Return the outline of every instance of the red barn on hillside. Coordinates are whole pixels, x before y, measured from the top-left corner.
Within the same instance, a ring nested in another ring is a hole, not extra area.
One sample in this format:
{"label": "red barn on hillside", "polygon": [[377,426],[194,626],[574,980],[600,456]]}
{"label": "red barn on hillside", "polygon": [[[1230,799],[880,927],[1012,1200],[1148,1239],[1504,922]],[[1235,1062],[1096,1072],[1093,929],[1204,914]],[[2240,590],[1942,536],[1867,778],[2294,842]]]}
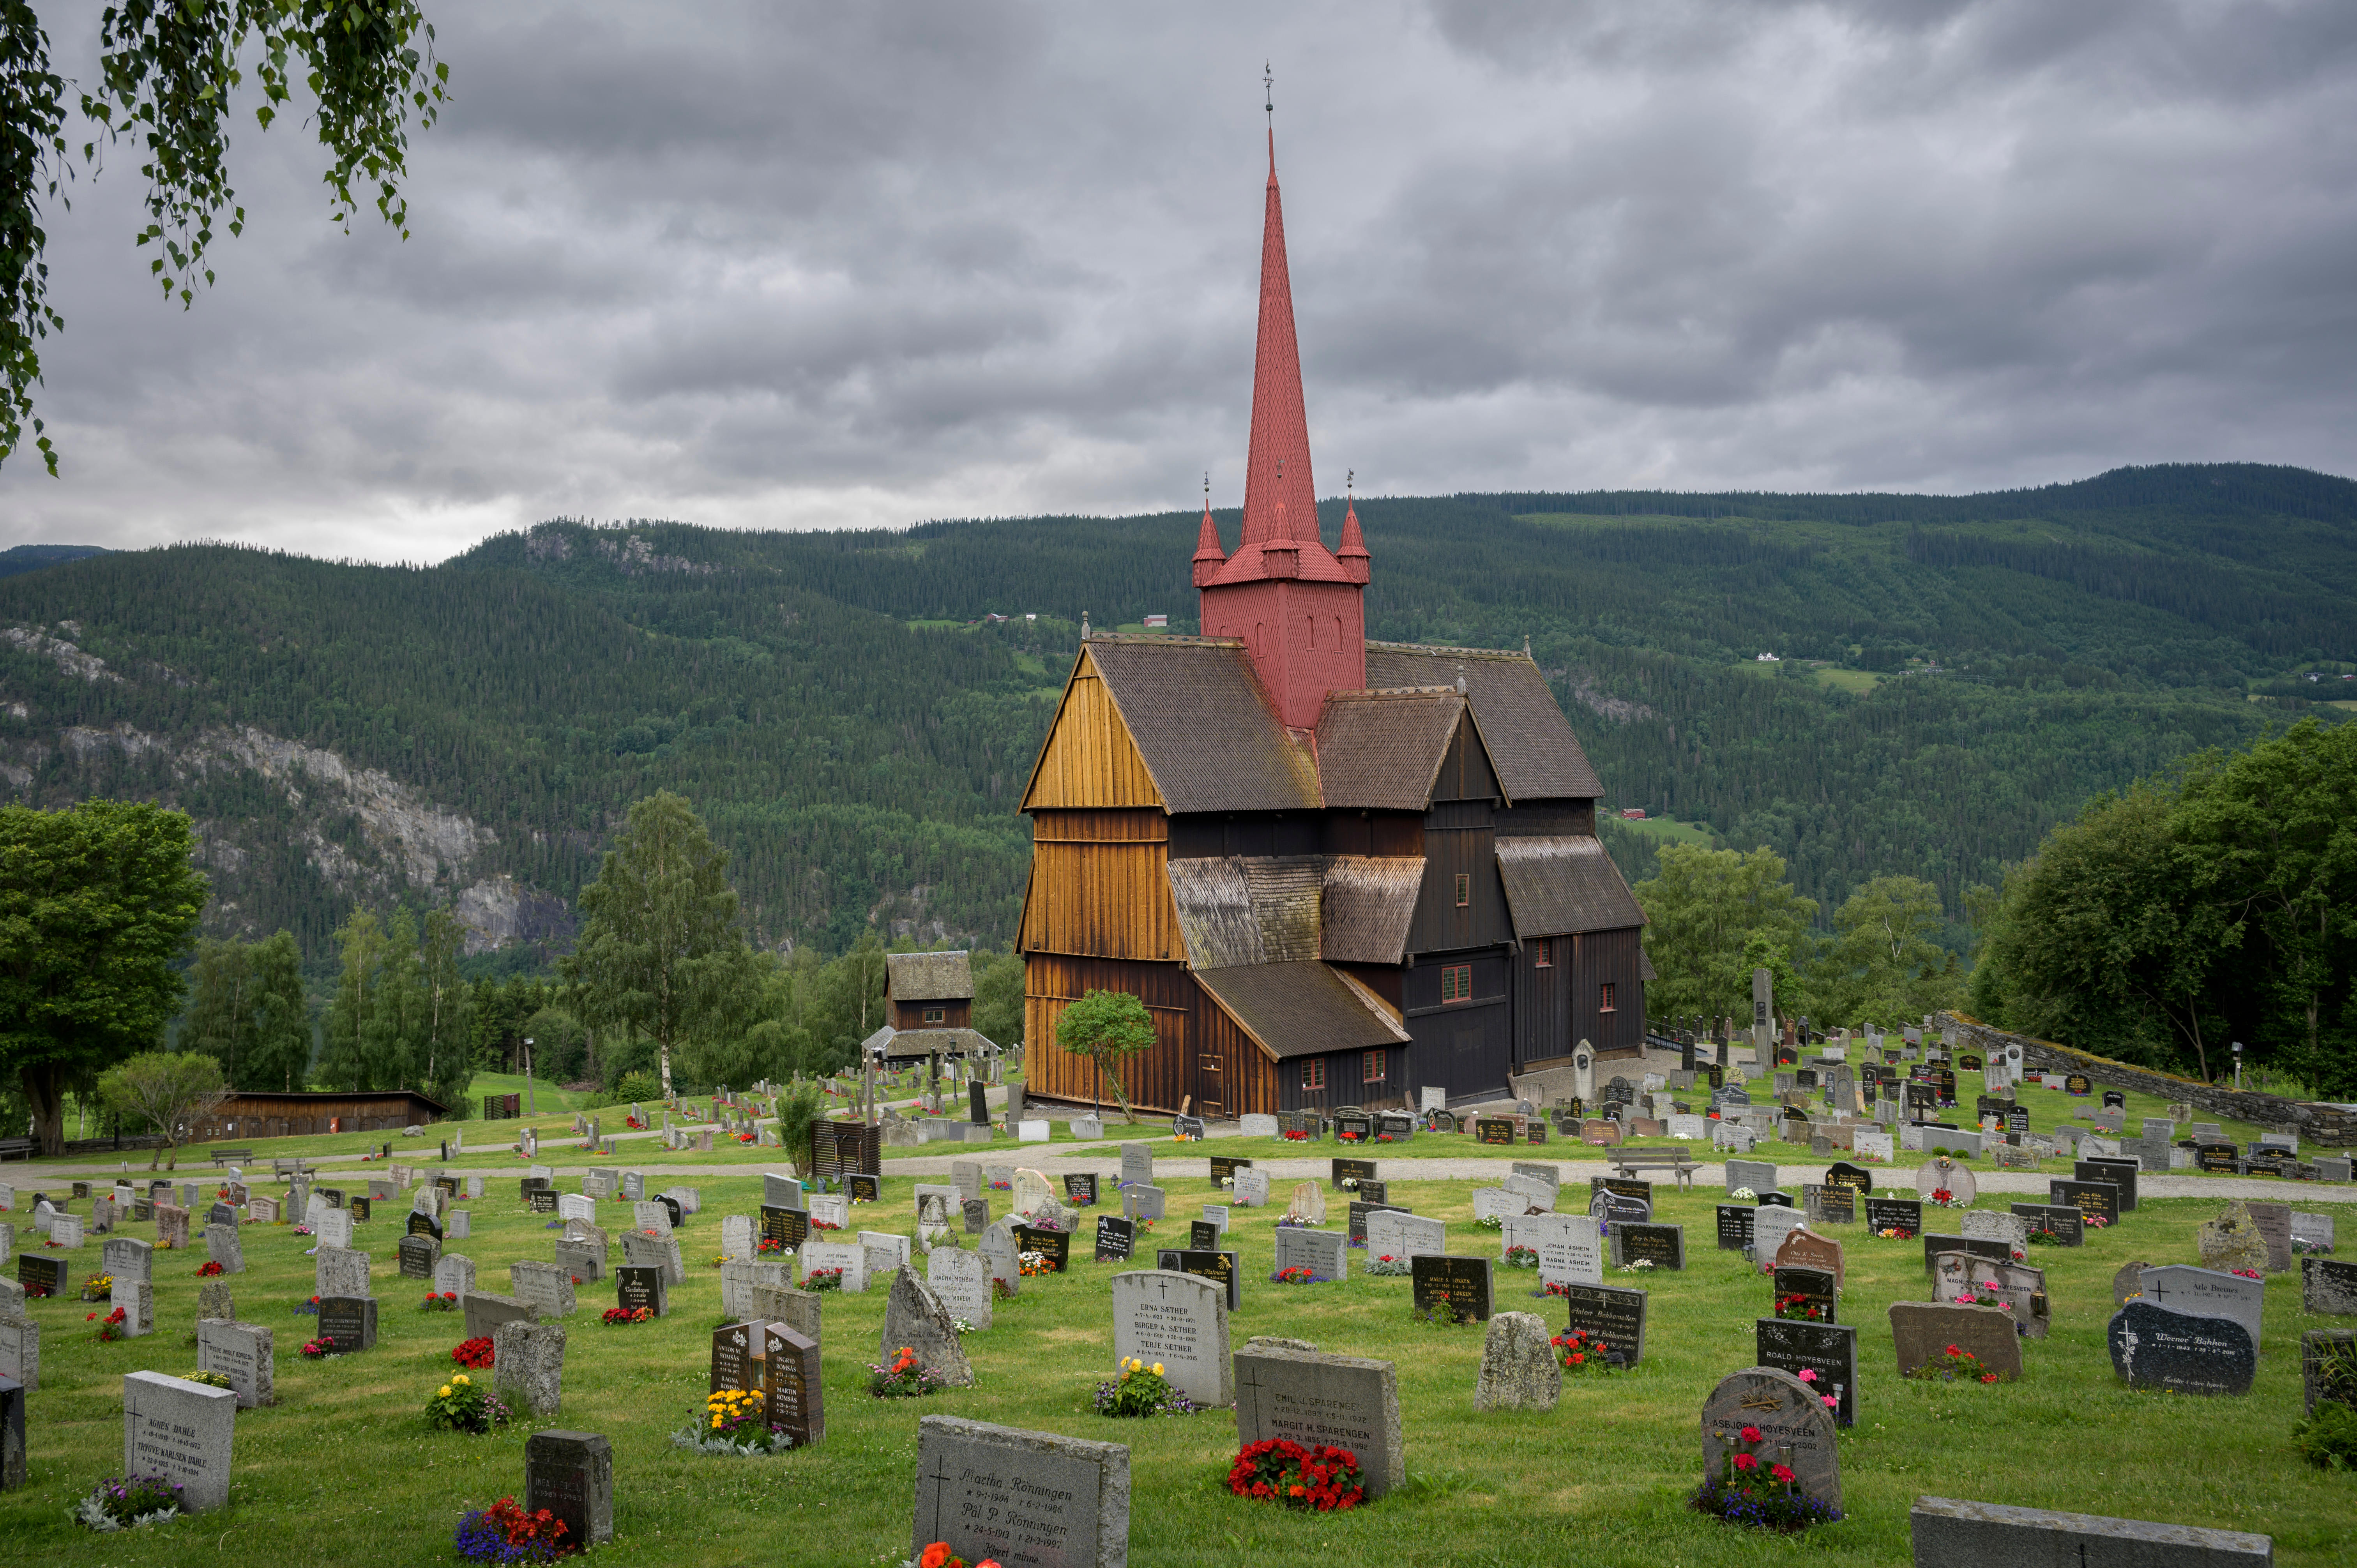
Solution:
{"label": "red barn on hillside", "polygon": [[1055,1047],[1061,1010],[1093,988],[1137,993],[1154,1017],[1158,1043],[1126,1067],[1126,1090],[1141,1107],[1209,1114],[1415,1103],[1426,1086],[1463,1101],[1505,1090],[1509,1074],[1567,1056],[1583,1038],[1608,1056],[1643,1048],[1643,915],[1595,834],[1600,784],[1529,652],[1367,642],[1362,599],[1372,564],[1353,506],[1331,552],[1319,536],[1272,143],[1250,451],[1241,541],[1227,553],[1207,505],[1193,561],[1203,636],[1086,637],[1021,804],[1034,821],[1035,852],[1021,923],[1029,1089],[1048,1098],[1092,1099],[1093,1067]]}

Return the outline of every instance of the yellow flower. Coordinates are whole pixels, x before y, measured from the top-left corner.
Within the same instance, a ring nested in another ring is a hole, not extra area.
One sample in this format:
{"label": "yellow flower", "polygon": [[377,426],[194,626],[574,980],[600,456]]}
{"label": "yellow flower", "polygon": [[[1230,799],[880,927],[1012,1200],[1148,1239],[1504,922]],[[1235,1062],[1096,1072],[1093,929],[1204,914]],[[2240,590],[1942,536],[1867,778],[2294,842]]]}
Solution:
{"label": "yellow flower", "polygon": [[1164,1370],[1163,1365],[1159,1363],[1155,1363],[1152,1369],[1153,1372],[1158,1376],[1163,1374]]}
{"label": "yellow flower", "polygon": [[446,1399],[452,1396],[453,1391],[450,1385],[446,1384],[439,1389],[437,1397]]}
{"label": "yellow flower", "polygon": [[464,1374],[454,1375],[453,1382],[458,1385],[464,1386],[470,1384],[470,1379]]}

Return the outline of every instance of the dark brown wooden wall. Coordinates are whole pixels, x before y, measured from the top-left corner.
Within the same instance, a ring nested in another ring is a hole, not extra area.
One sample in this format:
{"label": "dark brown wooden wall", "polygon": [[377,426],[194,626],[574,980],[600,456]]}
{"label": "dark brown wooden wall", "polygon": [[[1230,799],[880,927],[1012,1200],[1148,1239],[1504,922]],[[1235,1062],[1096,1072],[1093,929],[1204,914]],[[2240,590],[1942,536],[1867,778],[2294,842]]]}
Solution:
{"label": "dark brown wooden wall", "polygon": [[[1437,803],[1424,822],[1425,874],[1406,946],[1416,956],[1487,946],[1511,940],[1511,921],[1496,862],[1490,804],[1485,800]],[[1459,873],[1469,876],[1469,905],[1462,908],[1456,906],[1455,878]]]}
{"label": "dark brown wooden wall", "polygon": [[1517,1065],[1567,1055],[1574,1042],[1569,1031],[1569,998],[1573,942],[1569,937],[1549,938],[1551,964],[1539,968],[1535,961],[1539,942],[1526,940],[1512,961],[1514,990],[1514,1057]]}
{"label": "dark brown wooden wall", "polygon": [[1264,857],[1318,854],[1322,849],[1320,817],[1310,812],[1288,813],[1200,813],[1173,817],[1169,828],[1168,854],[1175,859],[1235,856]]}
{"label": "dark brown wooden wall", "polygon": [[[1505,1088],[1512,1062],[1512,1003],[1510,957],[1502,948],[1419,961],[1405,976],[1406,1015],[1403,1024],[1414,1038],[1417,1083],[1446,1087],[1452,1096]],[[1471,964],[1474,997],[1469,1003],[1441,1003],[1440,968],[1449,961]]]}
{"label": "dark brown wooden wall", "polygon": [[1332,811],[1323,820],[1321,849],[1325,854],[1390,857],[1415,856],[1423,854],[1423,817],[1416,812]]}
{"label": "dark brown wooden wall", "polygon": [[[901,1029],[971,1027],[972,1016],[971,1000],[951,999],[933,1001],[900,1002],[896,999],[894,1003],[893,1027]],[[929,1010],[940,1009],[943,1015],[938,1020],[928,1022],[924,1015]]]}
{"label": "dark brown wooden wall", "polygon": [[1273,1063],[1211,997],[1198,987],[1194,1040],[1197,1077],[1193,1091],[1200,1113],[1212,1114],[1208,1106],[1217,1104],[1217,1113],[1231,1117],[1246,1113],[1270,1113],[1280,1108],[1279,1087],[1286,1064]]}
{"label": "dark brown wooden wall", "polygon": [[[1569,986],[1572,1039],[1588,1039],[1598,1052],[1632,1053],[1641,1051],[1644,1027],[1644,1004],[1640,929],[1629,929],[1581,934],[1570,939],[1576,952]],[[1608,1015],[1598,1013],[1599,986],[1608,981],[1616,984],[1615,1013]]]}

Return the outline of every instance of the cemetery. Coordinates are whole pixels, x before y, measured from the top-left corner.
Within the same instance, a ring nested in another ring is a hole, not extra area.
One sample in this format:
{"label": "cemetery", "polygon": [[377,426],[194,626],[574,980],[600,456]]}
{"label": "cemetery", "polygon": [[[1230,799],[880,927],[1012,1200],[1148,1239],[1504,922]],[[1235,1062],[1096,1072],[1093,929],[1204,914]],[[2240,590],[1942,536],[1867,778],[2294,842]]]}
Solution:
{"label": "cemetery", "polygon": [[[256,1537],[294,1525],[322,1561],[447,1562],[461,1521],[535,1484],[636,1561],[900,1563],[974,1501],[1062,1544],[1036,1562],[1176,1562],[1316,1563],[1338,1552],[1501,1562],[1561,1531],[1587,1562],[1753,1563],[1789,1548],[1775,1535],[1691,1507],[1706,1466],[1811,1497],[1808,1549],[1857,1563],[1906,1562],[1925,1540],[1989,1541],[2177,1526],[2269,1535],[2281,1563],[2344,1562],[2357,1541],[2352,1476],[2304,1463],[2290,1435],[2312,1402],[2357,1393],[2331,1357],[2357,1324],[2345,1185],[2242,1179],[2233,1197],[2159,1196],[2167,1177],[2101,1169],[2102,1148],[2064,1149],[2018,1174],[1966,1153],[1851,1164],[1773,1138],[1691,1181],[1617,1175],[1601,1147],[1486,1145],[1470,1118],[1456,1134],[1423,1130],[1395,1153],[1274,1136],[1179,1141],[1114,1122],[1100,1140],[993,1138],[956,1152],[879,1147],[873,1179],[799,1182],[761,1145],[675,1155],[649,1140],[588,1157],[548,1136],[531,1159],[486,1137],[376,1177],[249,1178],[244,1219],[184,1240],[170,1214],[112,1223],[37,1172],[15,1174],[7,1277],[70,1287],[0,1305],[1,1418],[25,1409],[24,1480],[0,1490],[0,1529],[28,1555],[85,1552],[74,1508],[135,1452],[170,1473],[206,1516],[109,1537],[110,1563],[251,1563]],[[1290,1509],[1229,1487],[1335,1445],[1352,1452],[1346,1508]],[[79,1253],[49,1247],[30,1221],[33,1192],[83,1225]],[[313,1179],[371,1199],[369,1219],[328,1205]],[[2024,1091],[2042,1123],[2067,1125],[2077,1105]],[[1113,1399],[1131,1370],[1162,1394]],[[230,1178],[210,1176],[193,1197],[201,1215]],[[1019,1561],[1015,1540],[961,1552]],[[111,1303],[69,1288],[104,1273]],[[92,1319],[126,1305],[120,1337]]]}

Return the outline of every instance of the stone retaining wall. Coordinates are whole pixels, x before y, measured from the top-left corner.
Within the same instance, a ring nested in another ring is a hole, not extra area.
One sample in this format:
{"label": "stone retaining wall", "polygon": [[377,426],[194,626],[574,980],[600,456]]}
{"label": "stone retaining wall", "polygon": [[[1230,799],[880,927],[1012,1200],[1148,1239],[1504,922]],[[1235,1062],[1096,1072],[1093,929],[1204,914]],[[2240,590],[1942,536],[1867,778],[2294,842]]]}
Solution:
{"label": "stone retaining wall", "polygon": [[2025,1069],[2045,1072],[2080,1073],[2104,1086],[2150,1094],[2168,1101],[2189,1102],[2217,1116],[2299,1134],[2307,1143],[2330,1147],[2357,1146],[2357,1113],[2333,1105],[2299,1101],[2275,1095],[2228,1088],[2126,1064],[2051,1042],[2002,1031],[1957,1012],[1938,1015],[1938,1026],[1953,1046],[1986,1054],[2001,1046],[2018,1044],[2023,1049]]}

